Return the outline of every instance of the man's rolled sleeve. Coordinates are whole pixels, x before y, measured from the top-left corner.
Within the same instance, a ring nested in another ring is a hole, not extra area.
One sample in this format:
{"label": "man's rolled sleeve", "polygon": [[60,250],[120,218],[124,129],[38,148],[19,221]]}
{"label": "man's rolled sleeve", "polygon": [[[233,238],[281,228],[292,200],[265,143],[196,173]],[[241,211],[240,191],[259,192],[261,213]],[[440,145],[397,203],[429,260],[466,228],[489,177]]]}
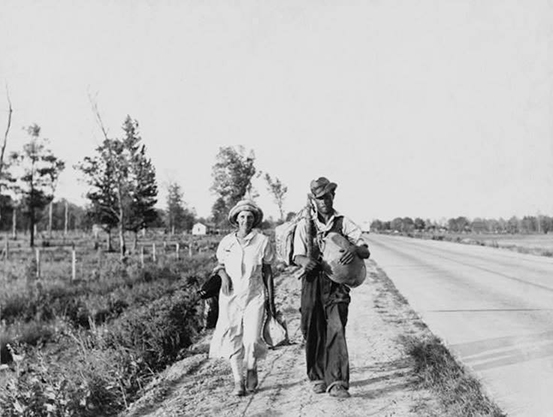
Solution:
{"label": "man's rolled sleeve", "polygon": [[363,245],[368,246],[368,243],[363,239],[362,232],[361,228],[356,224],[345,216],[343,219],[343,233],[348,239],[351,243],[357,246]]}
{"label": "man's rolled sleeve", "polygon": [[297,256],[307,256],[307,224],[305,219],[301,219],[298,223],[296,230],[294,234],[293,249],[294,247],[292,259],[293,259]]}

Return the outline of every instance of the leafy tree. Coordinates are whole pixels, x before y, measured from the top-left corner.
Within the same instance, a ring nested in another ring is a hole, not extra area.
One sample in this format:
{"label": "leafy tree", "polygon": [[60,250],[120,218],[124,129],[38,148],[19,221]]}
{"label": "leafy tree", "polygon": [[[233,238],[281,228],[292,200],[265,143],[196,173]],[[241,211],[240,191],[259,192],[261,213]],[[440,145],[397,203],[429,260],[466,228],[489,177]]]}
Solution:
{"label": "leafy tree", "polygon": [[119,219],[119,209],[117,189],[116,167],[111,154],[112,141],[107,139],[96,149],[97,155],[91,157],[87,157],[76,167],[84,174],[86,183],[91,187],[86,196],[90,203],[87,209],[87,217],[91,223],[100,225],[107,234],[107,250],[112,252],[111,230],[118,225]]}
{"label": "leafy tree", "polygon": [[426,224],[424,220],[422,218],[418,217],[414,219],[414,226],[415,230],[421,231],[425,230]]}
{"label": "leafy tree", "polygon": [[128,200],[128,215],[125,217],[126,221],[124,225],[125,229],[134,232],[136,249],[137,235],[138,231],[145,228],[157,219],[157,212],[154,206],[157,202],[157,194],[158,192],[156,178],[155,169],[150,159],[146,157],[146,150],[145,145],[141,144],[141,138],[138,129],[138,122],[127,116],[124,123],[123,128],[125,135],[123,139],[123,156],[124,166],[127,168],[126,175],[127,182],[126,187],[128,195],[124,197]]}
{"label": "leafy tree", "polygon": [[[87,222],[85,209],[75,204],[70,202],[65,199],[62,199],[57,201],[53,201],[49,204],[52,208],[52,230],[60,231],[71,230],[85,230],[91,226]],[[48,226],[47,221],[44,217],[39,223],[40,229],[44,229]]]}
{"label": "leafy tree", "polygon": [[370,225],[370,230],[377,232],[384,230],[384,226],[382,221],[378,219],[376,219],[372,221]]}
{"label": "leafy tree", "polygon": [[401,230],[406,233],[411,233],[414,229],[415,226],[414,223],[413,219],[409,217],[404,217],[402,220],[402,228]]}
{"label": "leafy tree", "polygon": [[469,230],[470,223],[468,219],[466,217],[460,216],[461,217],[453,218],[449,219],[448,222],[449,231],[454,232],[464,232],[468,230]]}
{"label": "leafy tree", "polygon": [[227,221],[227,215],[230,208],[228,208],[223,197],[218,197],[212,207],[212,219],[215,224],[219,226],[225,225]]}
{"label": "leafy tree", "polygon": [[10,226],[11,226],[11,222],[13,211],[15,207],[14,201],[12,200],[11,196],[7,195],[0,195],[0,230],[9,230]]}
{"label": "leafy tree", "polygon": [[218,223],[221,221],[222,213],[226,214],[231,207],[246,196],[252,192],[252,179],[256,173],[256,169],[254,165],[255,159],[253,151],[246,153],[244,147],[240,146],[236,149],[232,147],[221,147],[216,157],[216,162],[212,169],[213,184],[211,189],[218,197],[212,210],[214,220]]}
{"label": "leafy tree", "polygon": [[281,221],[284,217],[283,206],[285,196],[288,190],[287,186],[284,185],[278,178],[272,179],[270,175],[267,172],[264,177],[268,185],[268,190],[272,195],[276,204],[277,204],[279,211]]}
{"label": "leafy tree", "polygon": [[398,232],[403,230],[403,219],[399,217],[395,218],[391,221],[391,230],[395,231],[399,231]]}
{"label": "leafy tree", "polygon": [[157,212],[154,207],[157,201],[157,186],[154,168],[150,160],[146,156],[146,148],[141,142],[141,138],[138,132],[138,123],[127,116],[123,125],[125,135],[123,139],[110,139],[100,122],[106,140],[96,150],[96,155],[85,158],[77,167],[84,174],[85,180],[91,188],[86,195],[92,204],[89,210],[90,216],[95,222],[103,225],[106,231],[117,225],[119,230],[120,250],[121,257],[125,256],[126,250],[124,231],[129,230],[135,232],[135,244],[137,232],[157,219]]}
{"label": "leafy tree", "polygon": [[195,217],[194,213],[187,209],[183,200],[183,193],[180,185],[172,181],[168,186],[167,206],[166,217],[166,226],[170,229],[173,234],[175,230],[191,230],[194,223]]}
{"label": "leafy tree", "polygon": [[23,213],[29,221],[30,241],[30,246],[34,247],[34,231],[40,212],[52,201],[53,197],[54,188],[60,173],[65,167],[65,163],[56,157],[48,147],[48,140],[40,136],[41,129],[37,124],[33,124],[26,129],[30,137],[30,141],[24,145],[22,152],[12,152],[11,157],[13,164],[21,171],[19,176],[13,176],[17,179],[13,188],[16,194],[20,197]]}

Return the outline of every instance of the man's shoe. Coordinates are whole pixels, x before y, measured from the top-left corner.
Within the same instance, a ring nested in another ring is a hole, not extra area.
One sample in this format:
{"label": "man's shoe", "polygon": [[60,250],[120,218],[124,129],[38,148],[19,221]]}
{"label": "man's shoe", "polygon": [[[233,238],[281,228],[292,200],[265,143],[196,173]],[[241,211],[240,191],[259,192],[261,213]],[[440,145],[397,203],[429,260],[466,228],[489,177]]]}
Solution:
{"label": "man's shoe", "polygon": [[257,389],[258,384],[258,380],[257,369],[248,369],[247,372],[247,390],[253,392]]}
{"label": "man's shoe", "polygon": [[329,393],[330,396],[338,398],[349,398],[350,396],[349,392],[341,385],[336,385],[331,388],[331,389]]}
{"label": "man's shoe", "polygon": [[235,382],[235,386],[233,391],[233,395],[236,396],[243,396],[246,394],[245,389],[244,382],[242,381],[238,382]]}
{"label": "man's shoe", "polygon": [[325,393],[326,391],[326,384],[323,382],[325,381],[318,381],[314,383],[313,388],[314,393],[319,394]]}

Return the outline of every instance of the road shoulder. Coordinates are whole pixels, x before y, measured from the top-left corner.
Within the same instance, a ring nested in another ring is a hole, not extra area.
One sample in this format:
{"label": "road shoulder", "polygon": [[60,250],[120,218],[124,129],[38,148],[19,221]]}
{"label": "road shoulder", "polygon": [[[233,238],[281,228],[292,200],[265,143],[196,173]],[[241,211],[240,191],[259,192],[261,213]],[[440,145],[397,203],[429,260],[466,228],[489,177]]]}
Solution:
{"label": "road shoulder", "polygon": [[405,337],[428,337],[430,332],[397,291],[391,282],[373,261],[369,260],[367,264],[368,275],[365,284],[352,290],[347,336],[351,368],[351,399],[337,400],[325,394],[313,394],[305,375],[303,343],[299,327],[299,304],[300,282],[291,276],[291,271],[285,271],[277,277],[277,303],[287,322],[291,344],[270,351],[267,357],[260,365],[260,389],[256,393],[240,398],[231,396],[232,380],[230,369],[226,361],[207,359],[207,353],[210,337],[208,332],[190,351],[188,357],[176,363],[161,374],[144,390],[144,394],[124,415],[129,417],[148,416],[259,416],[263,415],[282,416],[346,415],[351,416],[447,416],[435,394],[418,384],[412,359],[406,354],[401,339]]}

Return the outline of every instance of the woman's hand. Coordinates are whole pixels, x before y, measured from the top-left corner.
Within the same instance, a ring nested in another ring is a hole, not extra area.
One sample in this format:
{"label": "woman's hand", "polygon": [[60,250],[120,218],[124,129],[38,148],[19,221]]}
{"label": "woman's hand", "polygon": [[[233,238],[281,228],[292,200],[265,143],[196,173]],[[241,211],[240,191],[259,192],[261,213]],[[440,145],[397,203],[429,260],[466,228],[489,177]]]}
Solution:
{"label": "woman's hand", "polygon": [[230,277],[224,269],[219,271],[219,275],[221,278],[221,293],[227,296],[232,294],[233,289],[232,285],[232,281]]}

